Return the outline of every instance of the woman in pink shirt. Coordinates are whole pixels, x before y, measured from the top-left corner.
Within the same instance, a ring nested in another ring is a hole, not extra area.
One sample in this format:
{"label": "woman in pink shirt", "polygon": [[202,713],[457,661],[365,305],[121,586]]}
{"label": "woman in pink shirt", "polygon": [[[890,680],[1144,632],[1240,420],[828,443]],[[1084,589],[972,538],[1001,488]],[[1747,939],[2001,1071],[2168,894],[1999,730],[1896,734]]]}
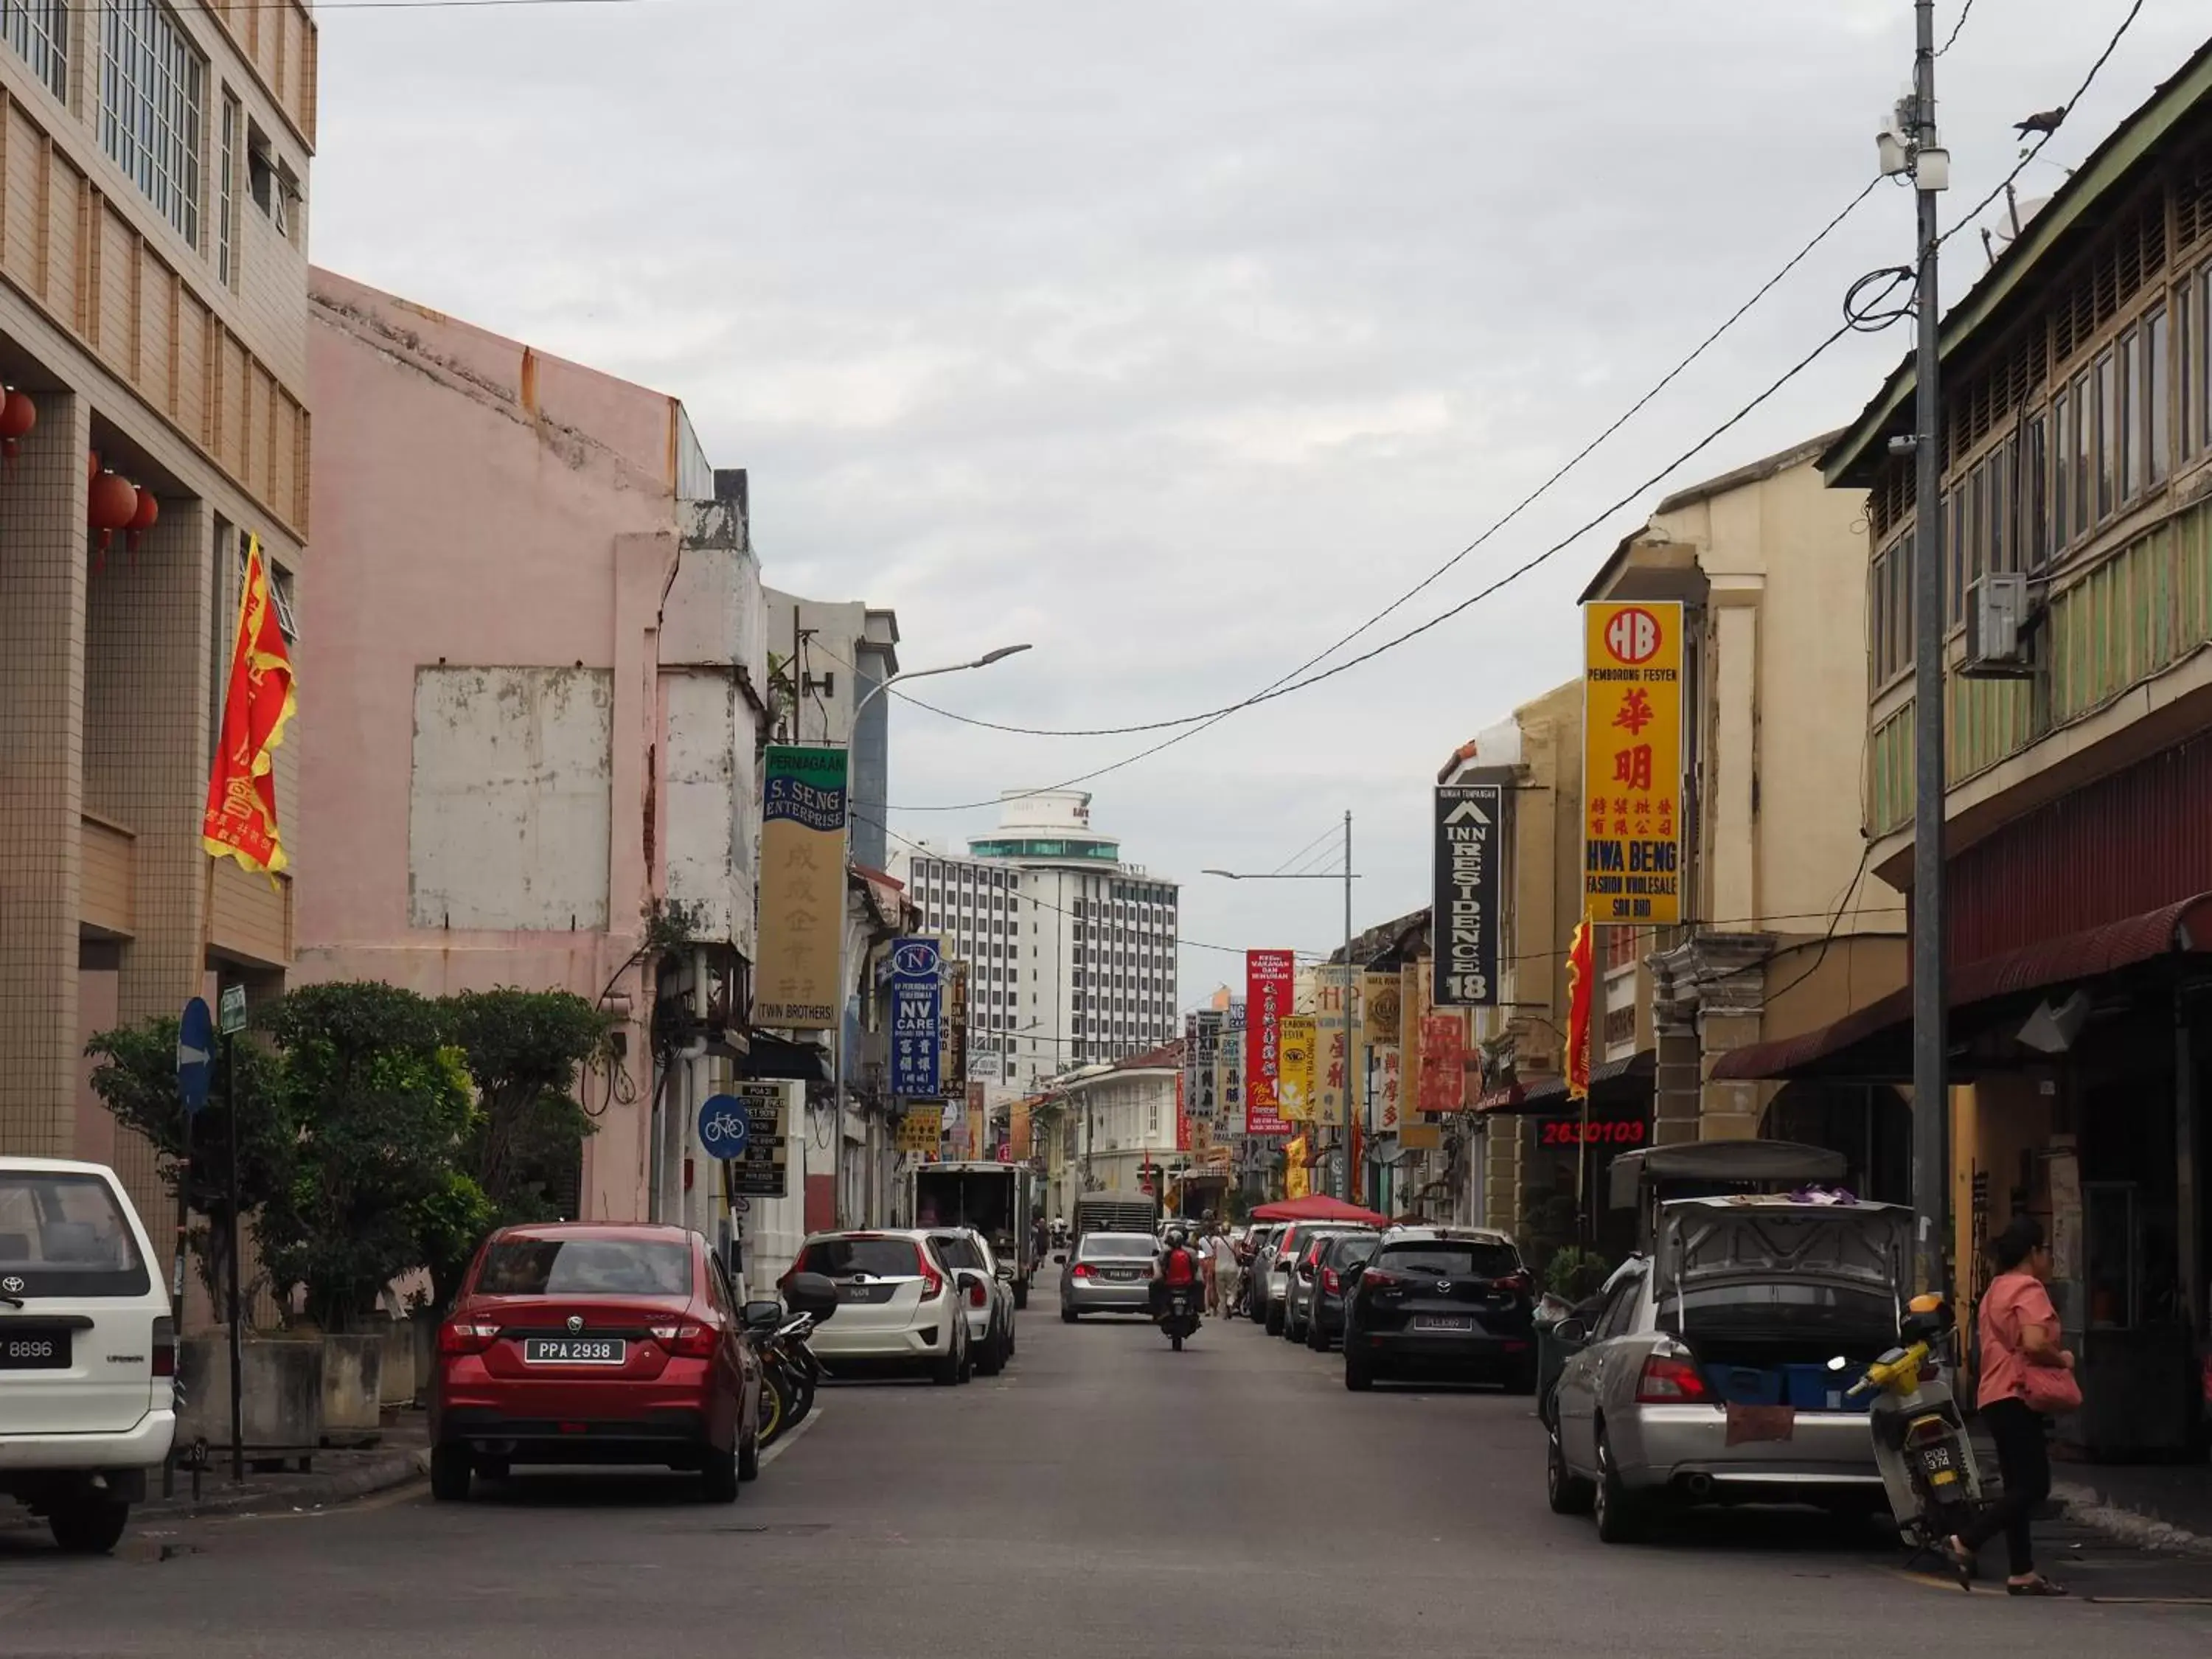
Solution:
{"label": "woman in pink shirt", "polygon": [[2060,1346],[2058,1318],[2043,1284],[2051,1269],[2051,1254],[2041,1225],[2033,1217],[2016,1214],[1990,1248],[1998,1272],[1981,1299],[1978,1311],[1981,1361],[1978,1400],[1980,1414],[1996,1442],[2002,1481],[2002,1497],[1960,1534],[1948,1540],[1947,1550],[1963,1589],[1970,1587],[1980,1547],[2001,1531],[2006,1537],[2009,1559],[2008,1594],[2018,1595],[2062,1595],[2067,1593],[2036,1571],[2033,1560],[2031,1526],[2033,1511],[2049,1495],[2051,1478],[2044,1413],[2029,1403],[2029,1395],[2048,1392],[2035,1371],[2071,1371],[2075,1356]]}

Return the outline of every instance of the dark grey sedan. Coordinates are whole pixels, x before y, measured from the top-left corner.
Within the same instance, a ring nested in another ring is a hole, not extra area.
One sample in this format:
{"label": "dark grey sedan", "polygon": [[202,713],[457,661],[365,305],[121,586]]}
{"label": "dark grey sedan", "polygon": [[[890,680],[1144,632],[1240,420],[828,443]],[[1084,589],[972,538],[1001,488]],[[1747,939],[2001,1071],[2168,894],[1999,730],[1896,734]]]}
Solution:
{"label": "dark grey sedan", "polygon": [[1061,1273],[1060,1309],[1063,1322],[1073,1323],[1085,1314],[1106,1312],[1149,1314],[1157,1241],[1149,1234],[1094,1232],[1079,1238]]}

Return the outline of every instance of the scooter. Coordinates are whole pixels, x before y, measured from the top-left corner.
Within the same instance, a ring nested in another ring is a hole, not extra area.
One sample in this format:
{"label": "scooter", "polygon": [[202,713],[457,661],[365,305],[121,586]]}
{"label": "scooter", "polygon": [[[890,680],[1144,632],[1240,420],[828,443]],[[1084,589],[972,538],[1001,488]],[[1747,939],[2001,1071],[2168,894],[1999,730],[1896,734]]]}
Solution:
{"label": "scooter", "polygon": [[1195,1334],[1200,1324],[1200,1289],[1195,1285],[1175,1285],[1162,1287],[1163,1303],[1155,1321],[1169,1337],[1174,1351],[1182,1352],[1186,1338]]}
{"label": "scooter", "polygon": [[[1962,1530],[1984,1502],[1978,1470],[1962,1413],[1948,1381],[1947,1362],[1936,1351],[1948,1344],[1953,1329],[1950,1307],[1942,1296],[1929,1292],[1911,1299],[1900,1328],[1906,1345],[1884,1352],[1849,1393],[1876,1393],[1869,1413],[1875,1452],[1901,1542],[1917,1553],[1941,1552],[1947,1539]],[[1846,1363],[1839,1358],[1830,1364],[1838,1370]]]}

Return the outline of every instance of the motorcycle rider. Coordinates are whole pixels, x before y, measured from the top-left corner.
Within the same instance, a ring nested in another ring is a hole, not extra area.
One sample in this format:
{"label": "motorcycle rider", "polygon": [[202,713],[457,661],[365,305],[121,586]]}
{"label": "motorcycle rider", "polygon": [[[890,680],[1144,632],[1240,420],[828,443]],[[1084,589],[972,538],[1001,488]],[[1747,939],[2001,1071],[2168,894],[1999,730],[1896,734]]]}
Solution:
{"label": "motorcycle rider", "polygon": [[1198,1256],[1188,1248],[1186,1232],[1179,1226],[1170,1226],[1164,1236],[1162,1249],[1155,1258],[1152,1296],[1152,1311],[1156,1318],[1165,1310],[1167,1295],[1171,1288],[1194,1289],[1200,1283],[1201,1269]]}

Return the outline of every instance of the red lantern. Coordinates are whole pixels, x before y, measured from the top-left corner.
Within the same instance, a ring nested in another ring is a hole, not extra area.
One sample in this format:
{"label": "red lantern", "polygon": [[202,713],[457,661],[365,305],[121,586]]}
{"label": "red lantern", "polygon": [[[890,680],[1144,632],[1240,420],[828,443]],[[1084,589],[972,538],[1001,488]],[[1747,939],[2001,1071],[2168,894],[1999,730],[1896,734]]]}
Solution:
{"label": "red lantern", "polygon": [[137,510],[126,526],[126,550],[135,553],[143,536],[154,527],[158,520],[159,510],[157,499],[149,489],[141,489],[138,492]]}
{"label": "red lantern", "polygon": [[37,406],[28,396],[12,387],[8,387],[0,401],[0,455],[12,462],[19,453],[20,441],[34,428],[37,419]]}
{"label": "red lantern", "polygon": [[91,481],[88,493],[88,522],[90,529],[98,532],[97,548],[103,559],[115,530],[126,530],[138,514],[140,493],[135,486],[112,471],[103,471]]}

